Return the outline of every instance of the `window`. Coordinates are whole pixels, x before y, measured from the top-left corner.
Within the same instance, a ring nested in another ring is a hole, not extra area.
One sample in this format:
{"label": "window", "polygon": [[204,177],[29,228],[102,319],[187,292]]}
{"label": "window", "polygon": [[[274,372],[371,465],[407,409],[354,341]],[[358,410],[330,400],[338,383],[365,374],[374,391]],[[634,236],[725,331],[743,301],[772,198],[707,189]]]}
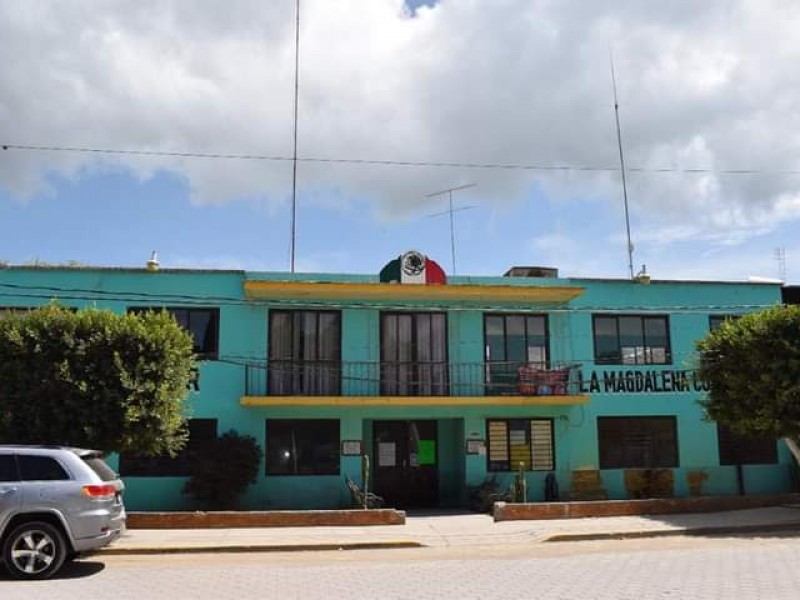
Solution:
{"label": "window", "polygon": [[336,311],[296,311],[272,310],[269,319],[269,394],[274,395],[339,395],[341,391],[341,314]]}
{"label": "window", "polygon": [[21,481],[43,481],[70,480],[69,476],[60,463],[51,457],[19,454],[17,458]]}
{"label": "window", "polygon": [[554,454],[553,425],[552,419],[489,419],[487,423],[488,453],[488,471],[517,471],[522,463],[525,471],[553,470],[555,466]]}
{"label": "window", "polygon": [[195,453],[217,437],[217,419],[189,419],[188,424],[189,437],[185,446],[174,458],[167,455],[153,457],[125,454],[120,455],[119,468],[121,476],[188,476],[190,472],[191,462]]}
{"label": "window", "polygon": [[518,367],[526,362],[545,369],[548,363],[548,324],[546,316],[536,315],[486,315],[484,319],[485,357],[487,364],[486,376],[490,394],[511,393],[516,388]]}
{"label": "window", "polygon": [[267,457],[267,475],[338,475],[340,471],[340,424],[338,419],[319,419],[297,420],[270,419],[266,421]]}
{"label": "window", "polygon": [[193,350],[199,359],[208,360],[216,360],[218,355],[219,320],[219,308],[150,307],[131,307],[128,312],[139,313],[164,310],[173,315],[179,325],[191,333],[194,341]]}
{"label": "window", "polygon": [[709,315],[709,330],[712,331],[717,329],[723,325],[726,321],[731,320],[737,319],[740,317],[737,315]]}
{"label": "window", "polygon": [[646,364],[669,364],[671,360],[668,317],[664,316],[608,315],[595,315],[593,321],[595,360],[596,364],[623,364],[627,365]]}
{"label": "window", "polygon": [[677,430],[676,417],[597,417],[598,430],[600,469],[622,468],[661,468],[678,466]]}
{"label": "window", "polygon": [[15,455],[11,454],[0,454],[0,482],[11,482],[18,481],[19,479],[16,462]]}
{"label": "window", "polygon": [[417,396],[449,395],[448,375],[446,315],[442,313],[382,313],[381,318],[381,391],[382,395]]}
{"label": "window", "polygon": [[778,462],[776,440],[768,437],[744,437],[736,434],[724,425],[717,423],[719,458],[720,465],[769,464],[774,464]]}

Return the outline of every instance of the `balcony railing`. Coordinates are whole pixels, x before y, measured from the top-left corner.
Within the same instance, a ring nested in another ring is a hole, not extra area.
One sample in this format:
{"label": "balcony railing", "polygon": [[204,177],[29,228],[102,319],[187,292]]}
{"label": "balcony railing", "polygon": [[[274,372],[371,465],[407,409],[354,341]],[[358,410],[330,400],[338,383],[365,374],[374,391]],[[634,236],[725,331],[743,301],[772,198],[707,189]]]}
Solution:
{"label": "balcony railing", "polygon": [[577,363],[551,364],[547,366],[530,363],[508,362],[462,363],[432,362],[343,362],[321,361],[272,361],[267,363],[252,363],[245,366],[246,392],[248,396],[517,396],[521,395],[536,396],[576,395],[580,393]]}

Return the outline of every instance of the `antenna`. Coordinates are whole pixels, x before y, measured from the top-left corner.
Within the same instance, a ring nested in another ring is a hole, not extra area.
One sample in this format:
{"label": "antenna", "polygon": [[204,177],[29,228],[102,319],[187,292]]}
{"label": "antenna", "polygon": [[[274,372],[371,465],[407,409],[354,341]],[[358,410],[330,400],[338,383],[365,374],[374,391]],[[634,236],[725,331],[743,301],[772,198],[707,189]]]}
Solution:
{"label": "antenna", "polygon": [[296,0],[295,38],[294,101],[293,134],[292,189],[291,212],[290,272],[295,273],[296,220],[296,193],[297,171],[297,148],[298,114],[299,76],[299,36],[300,14],[300,0]]}
{"label": "antenna", "polygon": [[786,282],[786,251],[784,247],[777,247],[774,252],[775,258],[778,264],[779,278],[782,282]]}
{"label": "antenna", "polygon": [[626,179],[626,174],[619,116],[619,111],[613,54],[610,46],[609,53],[611,74],[613,91],[615,116],[616,130],[619,152],[621,176],[623,192],[625,220],[627,239],[627,247],[630,279],[634,279],[633,262],[633,245],[631,241],[631,237]]}
{"label": "antenna", "polygon": [[456,275],[456,260],[454,212],[468,210],[475,207],[470,206],[454,209],[453,204],[453,199],[452,192],[467,189],[478,185],[474,183],[470,183],[428,194],[425,197],[431,198],[447,194],[449,201],[449,209],[446,211],[429,215],[429,217],[434,217],[449,213],[450,221],[451,254],[453,274]]}

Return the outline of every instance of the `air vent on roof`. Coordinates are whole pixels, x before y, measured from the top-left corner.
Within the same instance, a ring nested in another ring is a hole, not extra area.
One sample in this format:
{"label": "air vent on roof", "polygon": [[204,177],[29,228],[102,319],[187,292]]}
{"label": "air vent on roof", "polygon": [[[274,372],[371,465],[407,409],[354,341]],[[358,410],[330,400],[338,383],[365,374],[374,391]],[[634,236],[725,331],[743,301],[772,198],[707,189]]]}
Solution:
{"label": "air vent on roof", "polygon": [[504,275],[504,277],[521,277],[544,278],[558,278],[558,269],[550,267],[530,266],[513,266]]}

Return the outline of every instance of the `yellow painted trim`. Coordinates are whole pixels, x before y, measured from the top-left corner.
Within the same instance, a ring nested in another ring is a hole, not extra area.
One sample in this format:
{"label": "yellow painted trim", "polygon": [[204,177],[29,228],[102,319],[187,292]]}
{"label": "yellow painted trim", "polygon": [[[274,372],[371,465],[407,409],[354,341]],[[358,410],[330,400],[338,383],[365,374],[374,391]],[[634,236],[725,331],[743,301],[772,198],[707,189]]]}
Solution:
{"label": "yellow painted trim", "polygon": [[426,397],[414,396],[405,397],[391,396],[243,396],[240,400],[241,405],[247,407],[280,407],[349,406],[406,406],[423,407],[446,406],[543,406],[588,404],[590,395],[580,395],[546,396],[430,396]]}
{"label": "yellow painted trim", "polygon": [[244,281],[245,298],[252,299],[341,300],[392,300],[397,301],[436,300],[524,304],[529,303],[562,303],[575,299],[584,292],[585,288],[577,286],[515,286],[493,285],[435,285],[372,283],[302,282],[276,281]]}

